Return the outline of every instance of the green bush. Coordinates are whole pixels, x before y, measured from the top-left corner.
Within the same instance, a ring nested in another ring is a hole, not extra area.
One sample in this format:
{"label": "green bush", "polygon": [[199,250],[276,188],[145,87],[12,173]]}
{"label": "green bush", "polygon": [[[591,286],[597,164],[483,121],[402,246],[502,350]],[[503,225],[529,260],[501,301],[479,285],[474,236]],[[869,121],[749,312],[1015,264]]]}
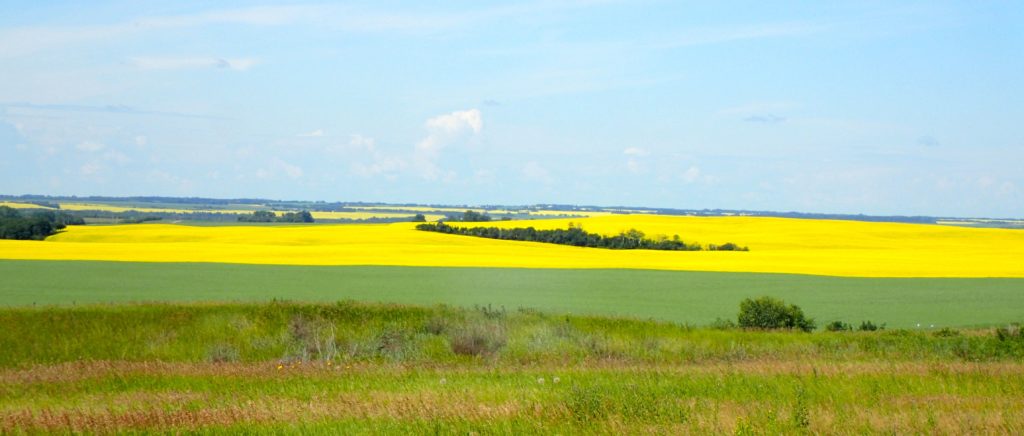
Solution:
{"label": "green bush", "polygon": [[852,325],[845,323],[841,321],[834,321],[826,325],[825,329],[831,332],[852,331],[853,329]]}
{"label": "green bush", "polygon": [[787,305],[781,300],[765,296],[755,299],[747,298],[740,303],[740,311],[738,315],[738,325],[743,328],[752,329],[797,329],[807,332],[814,330],[816,326],[813,319],[806,317],[801,308],[795,305]]}
{"label": "green bush", "polygon": [[862,321],[862,322],[858,329],[860,331],[870,331],[885,330],[885,324],[877,325],[870,321]]}

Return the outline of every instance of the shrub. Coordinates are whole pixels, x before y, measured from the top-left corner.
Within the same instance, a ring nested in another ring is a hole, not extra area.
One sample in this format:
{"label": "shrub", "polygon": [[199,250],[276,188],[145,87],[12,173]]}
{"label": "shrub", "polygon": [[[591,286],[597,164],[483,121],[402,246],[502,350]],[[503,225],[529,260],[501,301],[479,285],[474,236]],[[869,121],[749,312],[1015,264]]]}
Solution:
{"label": "shrub", "polygon": [[826,325],[825,329],[831,332],[852,331],[853,329],[852,325],[845,323],[841,321],[834,321]]}
{"label": "shrub", "polygon": [[997,328],[995,332],[997,339],[1001,341],[1018,340],[1024,339],[1024,331],[1016,324],[1012,324],[1007,327],[1003,328]]}
{"label": "shrub", "polygon": [[715,330],[730,330],[736,328],[736,323],[730,319],[716,318],[708,327]]}
{"label": "shrub", "polygon": [[450,338],[451,349],[456,355],[479,356],[490,355],[504,347],[507,341],[505,330],[500,325],[493,323],[474,323],[463,327],[455,331]]}
{"label": "shrub", "polygon": [[870,331],[885,330],[885,324],[877,325],[870,321],[862,321],[858,329],[860,331]]}
{"label": "shrub", "polygon": [[801,308],[795,305],[786,305],[783,301],[767,296],[754,299],[747,298],[740,303],[740,311],[738,317],[738,325],[743,328],[754,329],[797,329],[807,332],[814,330],[815,326],[813,319],[806,317]]}
{"label": "shrub", "polygon": [[955,337],[960,335],[960,331],[950,328],[946,327],[934,332],[933,335],[936,337]]}
{"label": "shrub", "polygon": [[449,324],[446,318],[439,316],[434,316],[427,320],[424,326],[424,331],[429,334],[436,335],[440,335],[446,332],[449,328]]}

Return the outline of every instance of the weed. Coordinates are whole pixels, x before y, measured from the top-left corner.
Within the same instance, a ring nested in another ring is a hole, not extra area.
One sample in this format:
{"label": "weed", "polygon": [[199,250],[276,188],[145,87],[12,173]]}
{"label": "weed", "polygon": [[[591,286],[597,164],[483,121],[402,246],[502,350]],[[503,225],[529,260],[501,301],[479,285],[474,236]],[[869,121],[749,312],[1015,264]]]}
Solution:
{"label": "weed", "polygon": [[479,356],[492,355],[507,344],[507,336],[505,330],[501,325],[491,322],[473,322],[454,331],[450,338],[451,349],[456,355]]}
{"label": "weed", "polygon": [[239,360],[240,356],[239,350],[233,345],[225,343],[218,343],[207,350],[207,360],[214,363],[220,363],[235,362]]}

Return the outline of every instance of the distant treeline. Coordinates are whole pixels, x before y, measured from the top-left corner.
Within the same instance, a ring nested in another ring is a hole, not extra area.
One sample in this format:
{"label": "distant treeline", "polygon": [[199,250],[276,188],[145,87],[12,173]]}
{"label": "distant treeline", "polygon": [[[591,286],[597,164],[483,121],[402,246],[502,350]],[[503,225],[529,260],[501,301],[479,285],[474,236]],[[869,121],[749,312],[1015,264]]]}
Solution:
{"label": "distant treeline", "polygon": [[418,230],[495,239],[548,243],[581,247],[616,249],[640,249],[682,251],[749,251],[748,247],[742,247],[730,242],[722,245],[711,244],[706,246],[696,243],[686,243],[676,234],[672,238],[660,237],[655,239],[647,238],[642,231],[632,229],[614,236],[605,236],[584,231],[581,226],[570,224],[569,229],[539,230],[534,228],[462,227],[451,226],[443,222],[420,224],[416,226]]}
{"label": "distant treeline", "polygon": [[278,217],[273,211],[256,211],[249,215],[241,215],[236,219],[240,222],[277,222],[300,223],[313,223],[314,219],[309,211],[304,210],[300,212],[287,212]]}
{"label": "distant treeline", "polygon": [[0,239],[35,240],[41,240],[53,234],[69,225],[85,224],[82,218],[63,213],[58,213],[51,211],[39,211],[27,216],[23,215],[17,210],[7,206],[0,206]]}

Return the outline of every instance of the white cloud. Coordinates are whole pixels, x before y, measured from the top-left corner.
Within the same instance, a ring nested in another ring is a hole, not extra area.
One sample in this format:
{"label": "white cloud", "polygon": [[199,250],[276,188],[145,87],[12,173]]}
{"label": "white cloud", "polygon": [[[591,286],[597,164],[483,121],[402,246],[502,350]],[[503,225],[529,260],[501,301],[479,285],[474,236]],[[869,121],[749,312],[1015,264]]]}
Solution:
{"label": "white cloud", "polygon": [[639,157],[648,156],[650,153],[645,149],[637,147],[629,147],[623,150],[623,154],[630,156],[637,156]]}
{"label": "white cloud", "polygon": [[633,173],[640,173],[643,169],[641,164],[635,158],[629,158],[626,163],[627,170]]}
{"label": "white cloud", "polygon": [[460,111],[456,111],[429,119],[425,124],[429,132],[428,136],[416,144],[416,149],[422,151],[430,153],[436,153],[453,141],[463,138],[468,135],[480,134],[483,126],[481,112],[477,109],[471,109]]}
{"label": "white cloud", "polygon": [[145,70],[168,70],[191,69],[226,69],[238,71],[245,71],[256,65],[258,61],[252,58],[231,58],[209,57],[136,57],[129,61],[138,68]]}
{"label": "white cloud", "polygon": [[281,25],[305,19],[312,19],[318,16],[318,8],[308,6],[261,6],[248,8],[214,11],[189,15],[158,16],[141,18],[127,22],[105,25],[77,26],[40,26],[13,28],[0,31],[0,58],[26,55],[45,50],[80,44],[95,43],[154,31],[169,30],[218,24]]}
{"label": "white cloud", "polygon": [[416,144],[410,165],[426,180],[453,180],[456,175],[453,171],[448,171],[440,168],[436,162],[442,149],[455,144],[471,140],[482,131],[483,125],[481,112],[474,108],[441,115],[428,119],[425,124],[429,134]]}
{"label": "white cloud", "polygon": [[368,137],[358,134],[352,134],[348,143],[349,147],[369,151],[374,151],[376,147],[374,138]]}
{"label": "white cloud", "polygon": [[97,174],[101,170],[101,166],[95,162],[90,162],[83,165],[78,169],[80,173],[85,176],[91,176]]}
{"label": "white cloud", "polygon": [[297,179],[303,176],[304,172],[302,168],[284,161],[278,159],[277,163],[288,177],[293,179]]}
{"label": "white cloud", "polygon": [[141,147],[145,147],[148,143],[148,139],[147,137],[142,135],[137,135],[139,136],[135,136],[134,141],[135,145]]}
{"label": "white cloud", "polygon": [[301,133],[295,136],[302,137],[310,138],[317,137],[321,137],[325,136],[325,132],[321,129],[316,129],[318,130],[310,131],[312,132]]}
{"label": "white cloud", "polygon": [[695,183],[700,179],[701,175],[701,170],[696,166],[690,166],[681,176],[684,181],[688,184]]}
{"label": "white cloud", "polygon": [[123,153],[115,150],[110,150],[103,154],[103,160],[114,162],[120,165],[123,165],[131,162],[133,160]]}
{"label": "white cloud", "polygon": [[399,158],[377,154],[374,158],[373,162],[367,164],[361,163],[353,163],[350,167],[353,173],[358,176],[367,178],[382,175],[394,177],[395,173],[401,172],[407,167],[407,163],[403,160]]}
{"label": "white cloud", "polygon": [[93,153],[91,152],[97,152],[105,148],[104,144],[94,141],[84,141],[75,146],[77,150]]}

